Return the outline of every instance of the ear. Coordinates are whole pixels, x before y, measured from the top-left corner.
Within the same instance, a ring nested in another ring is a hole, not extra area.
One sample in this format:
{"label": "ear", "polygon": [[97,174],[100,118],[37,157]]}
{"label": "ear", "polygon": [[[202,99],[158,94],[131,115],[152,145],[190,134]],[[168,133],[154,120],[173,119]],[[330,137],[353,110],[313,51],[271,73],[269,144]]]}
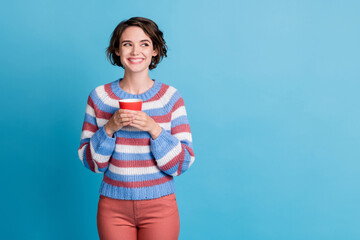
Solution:
{"label": "ear", "polygon": [[156,48],[153,52],[152,56],[154,57],[158,55],[158,52]]}
{"label": "ear", "polygon": [[115,54],[118,56],[120,56],[120,54],[118,50],[115,50]]}

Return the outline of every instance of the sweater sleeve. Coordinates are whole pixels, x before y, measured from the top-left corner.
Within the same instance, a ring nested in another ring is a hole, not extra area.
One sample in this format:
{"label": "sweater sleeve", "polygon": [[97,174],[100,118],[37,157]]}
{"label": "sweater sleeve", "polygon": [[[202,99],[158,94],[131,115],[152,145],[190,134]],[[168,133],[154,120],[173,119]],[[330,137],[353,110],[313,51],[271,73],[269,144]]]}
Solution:
{"label": "sweater sleeve", "polygon": [[171,131],[169,132],[162,128],[162,132],[155,140],[150,137],[150,147],[159,168],[168,175],[177,176],[185,172],[193,163],[195,159],[192,142],[192,137],[184,103],[183,99],[177,91],[178,99],[173,106],[171,110]]}
{"label": "sweater sleeve", "polygon": [[85,167],[96,173],[101,173],[106,171],[108,167],[110,158],[115,148],[115,138],[109,137],[105,131],[104,126],[98,126],[96,119],[96,115],[95,106],[93,98],[96,93],[93,89],[88,98],[86,110],[82,130],[80,143],[80,147],[78,149],[78,154],[80,159]]}

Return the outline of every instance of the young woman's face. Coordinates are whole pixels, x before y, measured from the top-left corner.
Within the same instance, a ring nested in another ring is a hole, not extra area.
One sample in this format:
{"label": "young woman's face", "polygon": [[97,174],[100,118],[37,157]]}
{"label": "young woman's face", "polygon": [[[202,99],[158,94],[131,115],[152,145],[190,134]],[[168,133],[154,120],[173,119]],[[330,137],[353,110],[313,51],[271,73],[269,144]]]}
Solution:
{"label": "young woman's face", "polygon": [[115,52],[117,56],[120,56],[120,60],[126,71],[136,72],[140,72],[148,70],[150,63],[151,65],[152,56],[157,56],[157,51],[153,49],[153,44],[151,40],[140,27],[132,26],[126,28],[123,32],[120,38],[120,42],[119,51]]}

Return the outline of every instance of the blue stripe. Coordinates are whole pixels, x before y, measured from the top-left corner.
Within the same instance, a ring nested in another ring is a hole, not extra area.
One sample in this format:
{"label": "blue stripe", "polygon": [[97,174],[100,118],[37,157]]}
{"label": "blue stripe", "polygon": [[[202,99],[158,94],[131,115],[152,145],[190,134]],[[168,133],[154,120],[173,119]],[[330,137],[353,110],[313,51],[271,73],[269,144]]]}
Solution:
{"label": "blue stripe", "polygon": [[86,113],[85,116],[85,117],[84,121],[94,125],[97,126],[96,119],[96,118]]}
{"label": "blue stripe", "polygon": [[183,165],[181,171],[181,173],[185,172],[189,167],[189,165],[191,158],[190,153],[186,150],[185,149],[185,153]]}
{"label": "blue stripe", "polygon": [[154,157],[151,152],[147,153],[139,154],[141,153],[124,153],[114,152],[112,156],[116,159],[119,160],[125,160],[123,161],[132,160],[145,160],[154,159]]}
{"label": "blue stripe", "polygon": [[87,162],[86,155],[86,151],[89,146],[90,145],[86,145],[83,153],[83,162],[85,167],[91,170],[90,167]]}
{"label": "blue stripe", "polygon": [[133,188],[129,188],[113,186],[104,182],[104,180],[101,184],[99,192],[101,194],[112,198],[119,199],[136,200],[153,199],[158,198],[175,192],[174,180],[173,179],[169,181],[162,184],[147,187]]}
{"label": "blue stripe", "polygon": [[85,138],[80,141],[80,147],[83,143],[87,142],[87,143],[91,140],[89,138]]}
{"label": "blue stripe", "polygon": [[105,172],[108,168],[108,165],[104,168],[99,168],[97,169],[101,172]]}
{"label": "blue stripe", "polygon": [[[166,104],[160,108],[144,110],[144,112],[148,114],[150,116],[162,116],[167,114],[171,110],[174,105],[181,97],[181,96],[177,90],[172,96],[167,104]],[[114,107],[104,103],[99,97],[97,94],[95,89],[89,94],[92,99],[95,105],[101,110],[105,112],[112,113],[112,114],[120,108],[118,107]],[[101,104],[98,103],[102,102],[101,103]]]}
{"label": "blue stripe", "polygon": [[179,164],[178,162],[175,166],[165,171],[167,173],[170,175],[175,173],[177,170],[179,166]]}
{"label": "blue stripe", "polygon": [[107,146],[101,145],[101,147],[98,143],[94,144],[94,138],[91,139],[91,140],[93,148],[96,154],[98,154],[104,156],[110,156],[111,154],[110,146],[105,145]]}
{"label": "blue stripe", "polygon": [[173,142],[169,142],[166,148],[158,149],[157,152],[156,157],[157,155],[157,159],[161,159],[162,158],[167,154],[175,149],[175,146],[176,148],[179,143],[180,145],[180,141],[175,137],[172,138],[174,138],[178,141],[176,143],[172,141]]}
{"label": "blue stripe", "polygon": [[[117,107],[113,107],[104,103],[98,96],[95,89],[90,93],[90,96],[96,106],[101,110],[105,112],[111,113],[113,114],[116,110],[120,109]],[[100,103],[102,104],[99,104]]]}
{"label": "blue stripe", "polygon": [[172,120],[171,122],[171,126],[174,127],[175,127],[182,124],[189,124],[188,119],[186,115],[182,115],[184,116],[177,117],[177,118]]}
{"label": "blue stripe", "polygon": [[162,107],[161,108],[157,108],[145,110],[143,111],[146,113],[150,116],[162,116],[168,114],[171,110],[174,105],[180,98],[180,96],[179,95],[175,93],[170,99],[169,102]]}
{"label": "blue stripe", "polygon": [[[136,132],[132,131],[127,131],[126,128],[124,129],[122,129],[116,132],[115,131],[115,136],[118,137],[126,138],[131,139],[150,139],[151,135],[147,132],[143,131]],[[163,129],[168,133],[171,134],[171,130],[167,130]]]}
{"label": "blue stripe", "polygon": [[137,139],[148,138],[146,139],[150,138],[150,134],[148,132],[142,131],[136,132],[132,131],[128,131],[121,129],[119,131],[115,132],[115,136],[117,137],[128,138],[135,138]]}
{"label": "blue stripe", "polygon": [[158,179],[165,177],[163,176],[167,176],[166,174],[160,171],[161,172],[151,174],[135,175],[122,175],[114,173],[109,170],[107,170],[105,174],[110,178],[114,180],[126,182],[145,181]]}

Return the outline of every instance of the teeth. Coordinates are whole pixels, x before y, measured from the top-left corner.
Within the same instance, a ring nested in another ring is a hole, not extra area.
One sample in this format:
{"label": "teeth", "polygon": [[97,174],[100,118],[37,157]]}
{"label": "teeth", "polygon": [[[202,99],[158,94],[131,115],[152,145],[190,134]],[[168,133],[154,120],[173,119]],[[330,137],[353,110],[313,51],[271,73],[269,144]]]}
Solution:
{"label": "teeth", "polygon": [[134,62],[140,62],[144,60],[142,59],[129,59],[129,61]]}

